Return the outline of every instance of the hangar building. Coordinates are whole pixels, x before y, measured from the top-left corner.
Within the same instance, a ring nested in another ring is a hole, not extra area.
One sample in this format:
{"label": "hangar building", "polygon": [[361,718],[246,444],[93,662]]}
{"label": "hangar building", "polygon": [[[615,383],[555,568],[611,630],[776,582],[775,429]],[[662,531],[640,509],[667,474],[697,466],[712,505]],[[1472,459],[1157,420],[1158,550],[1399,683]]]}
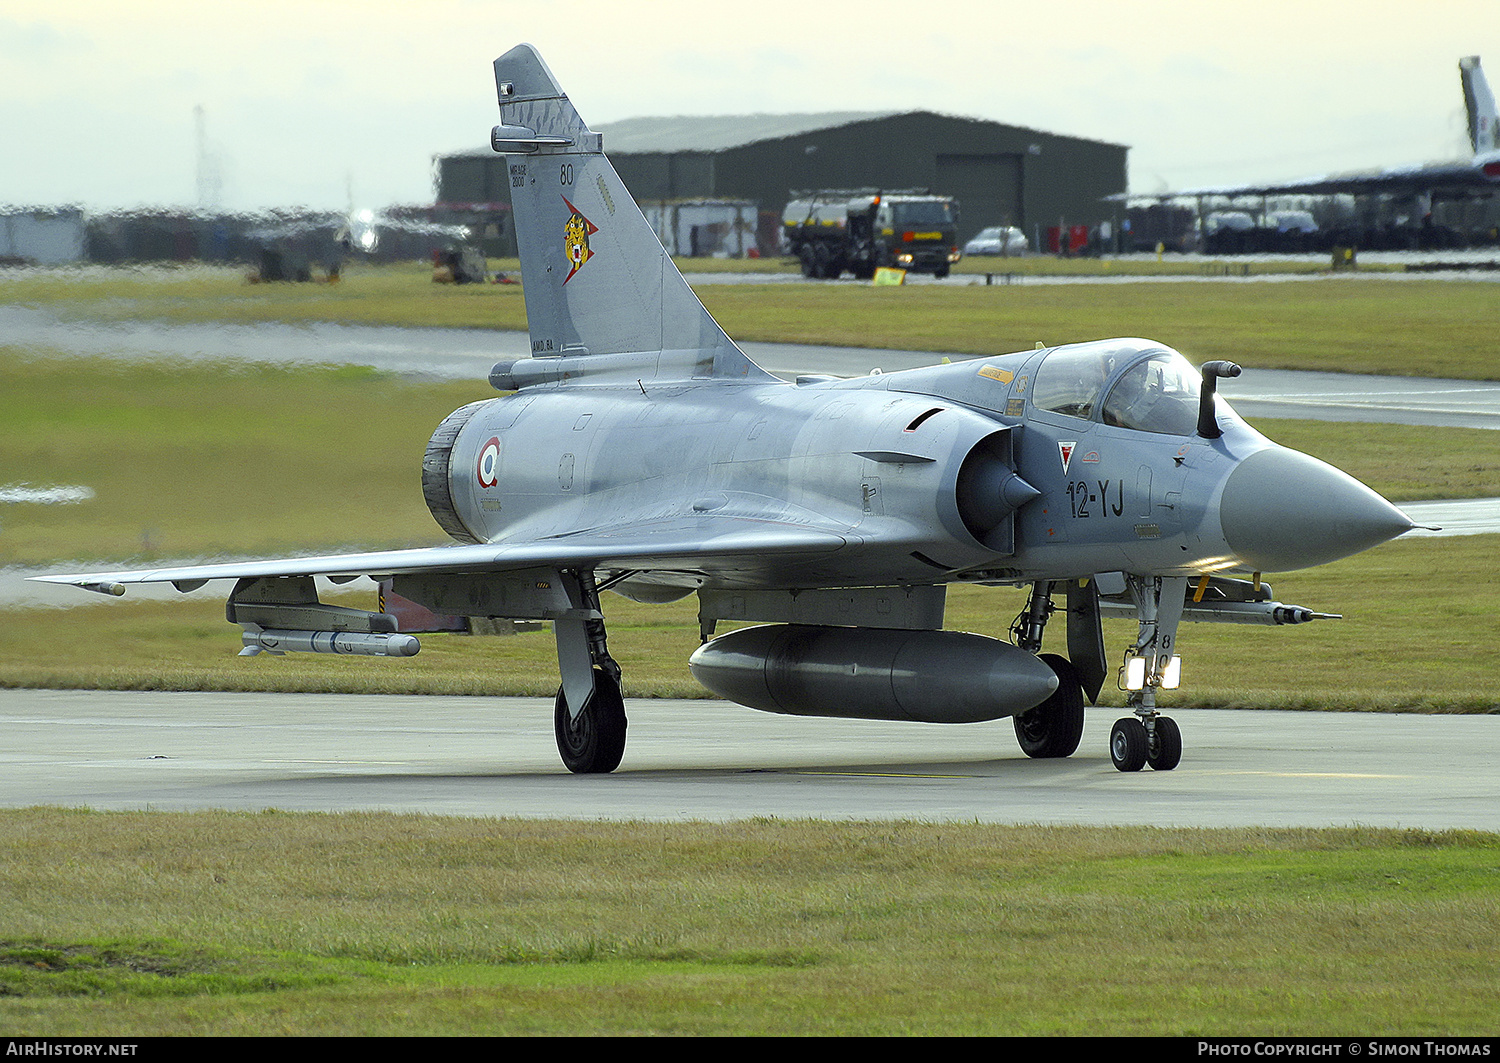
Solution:
{"label": "hangar building", "polygon": [[[749,201],[759,207],[758,242],[762,254],[775,253],[781,212],[794,191],[827,188],[924,189],[959,199],[959,240],[967,240],[987,225],[1019,225],[1035,246],[1043,246],[1047,228],[1112,222],[1120,209],[1103,198],[1126,191],[1126,146],[1043,132],[985,120],[914,111],[628,119],[601,127],[605,151],[641,206],[710,201]],[[438,209],[485,224],[491,253],[513,253],[504,158],[486,148],[437,158]]]}

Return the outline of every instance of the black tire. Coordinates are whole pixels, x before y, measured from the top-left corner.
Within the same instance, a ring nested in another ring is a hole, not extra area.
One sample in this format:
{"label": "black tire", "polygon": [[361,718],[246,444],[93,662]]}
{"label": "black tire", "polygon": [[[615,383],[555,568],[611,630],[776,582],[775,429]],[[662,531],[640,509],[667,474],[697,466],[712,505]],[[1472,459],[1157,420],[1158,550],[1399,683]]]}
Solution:
{"label": "black tire", "polygon": [[1084,728],[1084,696],[1077,672],[1068,660],[1055,654],[1041,654],[1040,659],[1055,671],[1059,681],[1058,690],[1038,705],[1012,718],[1019,745],[1029,758],[1057,758],[1070,756],[1078,747]]}
{"label": "black tire", "polygon": [[620,764],[625,747],[627,724],[622,697],[617,681],[600,669],[594,668],[594,688],[576,719],[571,716],[563,688],[557,691],[554,709],[554,726],[559,753],[569,771],[580,774],[609,773]]}
{"label": "black tire", "polygon": [[1153,770],[1162,771],[1172,770],[1180,763],[1182,752],[1182,739],[1180,729],[1173,719],[1166,717],[1159,717],[1154,721],[1153,732],[1150,738],[1147,763]]}
{"label": "black tire", "polygon": [[1117,720],[1111,729],[1110,746],[1111,759],[1117,769],[1123,772],[1138,772],[1146,765],[1149,747],[1149,740],[1144,724],[1134,716]]}

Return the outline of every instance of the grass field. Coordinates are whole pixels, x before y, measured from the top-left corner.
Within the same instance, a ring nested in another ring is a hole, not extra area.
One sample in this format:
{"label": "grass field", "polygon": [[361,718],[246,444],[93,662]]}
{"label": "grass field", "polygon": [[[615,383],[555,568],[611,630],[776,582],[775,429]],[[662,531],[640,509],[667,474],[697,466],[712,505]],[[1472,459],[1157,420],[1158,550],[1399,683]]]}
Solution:
{"label": "grass field", "polygon": [[730,824],[582,823],[360,814],[113,813],[25,809],[0,812],[0,1030],[14,1036],[660,1034],[886,1035],[1493,1036],[1500,967],[1500,837],[1463,832],[1090,829],[945,824],[752,821]]}
{"label": "grass field", "polygon": [[[702,285],[697,294],[736,340],[846,345],[991,355],[1053,344],[1117,336],[1147,336],[1180,349],[1196,362],[1227,357],[1249,368],[1294,368],[1472,379],[1499,379],[1492,323],[1500,316],[1500,283],[1341,277],[1293,283],[1135,283],[1120,285],[949,286],[874,287],[865,285],[753,284]],[[391,266],[351,271],[339,285],[252,284],[228,270],[38,272],[0,278],[0,301],[46,307],[61,316],[94,320],[121,318],[173,321],[339,321],[353,324],[525,329],[524,299],[519,285],[434,285],[422,266]]]}
{"label": "grass field", "polygon": [[[139,564],[158,558],[260,555],[436,544],[445,540],[420,498],[420,459],[427,436],[448,411],[489,391],[480,383],[415,381],[363,369],[127,363],[104,359],[52,359],[0,350],[0,367],[14,400],[0,407],[0,467],[18,482],[88,485],[96,495],[76,506],[11,505],[0,528],[0,562],[26,565]],[[1189,696],[1195,704],[1490,711],[1500,702],[1500,686],[1489,667],[1486,618],[1500,612],[1493,537],[1398,542],[1327,567],[1274,580],[1283,599],[1350,616],[1348,621],[1280,631],[1195,624],[1184,631]],[[80,592],[74,610],[11,610],[0,630],[0,683],[8,685],[546,694],[556,685],[556,659],[547,634],[499,640],[428,635],[419,658],[394,662],[301,654],[284,660],[244,659],[219,603],[115,601]],[[1459,430],[1278,421],[1262,425],[1275,439],[1339,465],[1394,499],[1500,496],[1500,435]],[[612,647],[626,667],[627,691],[634,696],[702,696],[684,663],[697,641],[696,600],[648,607],[607,595]],[[1002,636],[1021,604],[1014,592],[957,587],[950,596],[948,626]],[[1328,681],[1314,697],[1284,680],[1310,659],[1320,660]],[[1416,570],[1443,593],[1424,597],[1415,619],[1406,588]],[[1126,641],[1127,623],[1111,624],[1111,648]]]}
{"label": "grass field", "polygon": [[460,405],[495,393],[483,382],[413,382],[360,367],[291,369],[263,364],[132,363],[113,359],[54,358],[0,348],[7,401],[0,405],[0,468],[7,483],[88,485],[96,496],[84,505],[8,506],[0,517],[0,564],[35,563],[41,560],[207,556],[296,552],[336,544],[348,547],[424,545],[446,540],[421,502],[420,469],[426,441],[442,418]]}
{"label": "grass field", "polygon": [[[0,370],[9,400],[0,405],[0,468],[4,483],[84,485],[96,496],[82,505],[8,507],[0,516],[0,565],[273,553],[436,544],[446,540],[421,501],[420,464],[427,439],[444,416],[459,405],[495,394],[482,382],[412,380],[355,366],[295,368],[256,364],[132,363],[106,358],[54,358],[0,346]],[[1259,427],[1278,442],[1309,452],[1353,474],[1395,501],[1500,496],[1500,436],[1464,430],[1296,421],[1265,421]]]}
{"label": "grass field", "polygon": [[[172,814],[0,809],[0,1034],[11,1036],[738,1034],[939,1034],[1494,1037],[1500,976],[1500,835],[1461,832],[1094,829],[940,823],[580,823],[384,815]],[[422,446],[442,415],[488,392],[483,383],[420,383],[358,369],[126,364],[0,350],[0,481],[90,485],[96,497],[74,506],[9,505],[0,516],[0,563],[31,564],[412,545],[441,541],[418,490]],[[1342,280],[1302,284],[890,290],[723,285],[703,294],[735,336],[986,352],[1107,334],[1152,334],[1200,359],[1225,355],[1245,364],[1492,377],[1497,285]],[[1349,618],[1291,629],[1185,626],[1185,685],[1175,704],[1467,712],[1500,710],[1492,620],[1500,609],[1496,536],[1398,541],[1335,564],[1275,579],[1278,597]],[[221,602],[104,600],[80,592],[85,608],[0,611],[0,685],[551,694],[558,681],[550,634],[491,639],[428,635],[414,660],[242,659]],[[218,272],[0,278],[0,300],[42,305],[70,319],[302,320],[518,328],[525,312],[514,286],[434,287],[418,269],[353,274],[338,287],[252,285]],[[1500,441],[1472,432],[1274,421],[1259,428],[1349,470],[1396,499],[1500,495]],[[607,596],[611,641],[632,696],[700,695],[684,664],[698,637],[692,602],[650,607]],[[1015,591],[955,588],[947,626],[1001,635],[1022,603]],[[1109,622],[1111,655],[1130,625]]]}
{"label": "grass field", "polygon": [[[1494,668],[1493,616],[1500,612],[1500,578],[1493,567],[1500,535],[1392,543],[1322,568],[1274,578],[1279,599],[1347,617],[1288,629],[1190,623],[1179,634],[1184,663],[1184,688],[1163,695],[1163,703],[1199,707],[1500,713],[1500,676]],[[416,658],[389,660],[315,654],[240,658],[239,627],[225,623],[222,600],[151,602],[105,599],[78,591],[88,604],[72,609],[11,609],[0,614],[0,686],[86,688],[520,695],[551,697],[558,684],[555,648],[549,631],[500,638],[426,634]],[[687,658],[699,643],[695,598],[664,605],[645,605],[605,595],[611,650],[623,667],[625,693],[633,697],[707,697],[687,670]],[[1025,599],[1017,590],[957,586],[950,591],[946,627],[1004,637]],[[1134,636],[1134,623],[1110,619],[1104,632],[1111,661]],[[1048,627],[1048,650],[1066,654],[1063,624]],[[333,599],[358,608],[375,608],[373,593]],[[1123,696],[1107,683],[1103,703],[1121,705]],[[1413,596],[1415,572],[1422,587],[1442,590]],[[1311,668],[1318,673],[1316,685],[1302,679]]]}

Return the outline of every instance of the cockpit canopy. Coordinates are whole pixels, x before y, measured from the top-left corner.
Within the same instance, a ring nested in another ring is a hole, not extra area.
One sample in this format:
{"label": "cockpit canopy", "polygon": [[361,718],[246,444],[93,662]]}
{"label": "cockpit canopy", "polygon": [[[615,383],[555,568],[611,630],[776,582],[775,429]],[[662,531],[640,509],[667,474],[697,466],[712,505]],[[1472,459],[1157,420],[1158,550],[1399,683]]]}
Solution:
{"label": "cockpit canopy", "polygon": [[1046,356],[1036,374],[1031,401],[1037,409],[1129,429],[1160,434],[1191,435],[1196,431],[1200,389],[1200,373],[1180,353],[1161,346],[1082,344],[1057,348]]}

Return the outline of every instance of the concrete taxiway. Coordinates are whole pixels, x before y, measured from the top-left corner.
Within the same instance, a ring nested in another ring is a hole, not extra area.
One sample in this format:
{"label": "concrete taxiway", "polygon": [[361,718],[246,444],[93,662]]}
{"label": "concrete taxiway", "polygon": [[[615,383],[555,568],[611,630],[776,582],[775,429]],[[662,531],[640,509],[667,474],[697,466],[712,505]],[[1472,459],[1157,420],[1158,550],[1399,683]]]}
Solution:
{"label": "concrete taxiway", "polygon": [[1178,770],[1121,775],[1106,754],[1108,729],[1121,710],[1091,708],[1079,753],[1065,760],[1033,761],[1020,754],[1009,720],[960,726],[778,717],[715,701],[632,701],[626,762],[611,776],[570,776],[557,760],[547,700],[510,698],[34,691],[0,690],[0,806],[61,805],[109,809],[384,810],[472,816],[715,821],[757,817],[1212,827],[1358,825],[1407,828],[1500,830],[1500,717],[1175,710],[1187,748]]}
{"label": "concrete taxiway", "polygon": [[[633,701],[626,763],[611,777],[573,777],[560,766],[553,740],[550,703],[541,699],[88,692],[0,690],[0,806],[47,804],[109,808],[385,809],[469,815],[655,819],[729,819],[755,816],[1106,824],[1448,827],[1500,830],[1500,718],[1176,710],[1188,750],[1178,771],[1123,776],[1112,768],[1104,745],[1117,710],[1090,710],[1081,751],[1064,761],[1030,761],[1019,752],[1008,721],[957,727],[775,717],[715,701]],[[316,326],[164,326],[151,322],[92,328],[59,322],[40,311],[0,306],[0,323],[14,344],[84,354],[355,362],[398,371],[483,380],[494,361],[528,352],[524,333]],[[1500,430],[1500,384],[1252,370],[1221,388],[1242,415],[1437,425]],[[773,372],[860,375],[940,362],[936,353],[746,343],[747,353]],[[1412,518],[1461,535],[1493,530],[1500,525],[1500,500],[1406,504]]]}
{"label": "concrete taxiway", "polygon": [[[484,381],[495,361],[528,356],[530,340],[525,332],[464,329],[411,329],[330,324],[168,324],[152,321],[101,323],[63,321],[39,308],[0,305],[0,330],[10,345],[50,352],[129,358],[167,358],[360,364],[395,372]],[[1251,363],[1240,378],[1220,382],[1220,391],[1245,417],[1280,417],[1412,424],[1500,430],[1500,382],[1256,369]],[[745,352],[764,368],[788,378],[801,374],[862,376],[876,369],[888,372],[970,358],[929,351],[770,343],[741,343]]]}

